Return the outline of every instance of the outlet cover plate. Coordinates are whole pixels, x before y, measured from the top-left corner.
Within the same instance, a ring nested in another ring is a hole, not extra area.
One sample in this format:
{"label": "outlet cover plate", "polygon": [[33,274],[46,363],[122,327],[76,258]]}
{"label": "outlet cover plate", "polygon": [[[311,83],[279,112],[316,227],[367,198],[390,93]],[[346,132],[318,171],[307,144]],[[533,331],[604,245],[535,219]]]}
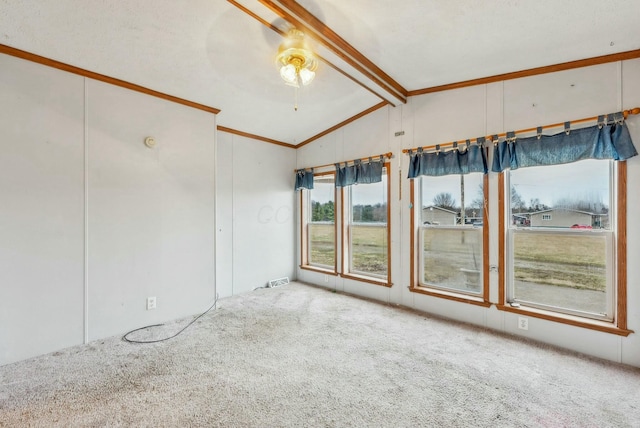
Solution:
{"label": "outlet cover plate", "polygon": [[147,300],[146,309],[148,310],[152,310],[156,309],[156,297],[148,297]]}
{"label": "outlet cover plate", "polygon": [[522,317],[518,317],[518,328],[524,330],[528,330],[528,318]]}

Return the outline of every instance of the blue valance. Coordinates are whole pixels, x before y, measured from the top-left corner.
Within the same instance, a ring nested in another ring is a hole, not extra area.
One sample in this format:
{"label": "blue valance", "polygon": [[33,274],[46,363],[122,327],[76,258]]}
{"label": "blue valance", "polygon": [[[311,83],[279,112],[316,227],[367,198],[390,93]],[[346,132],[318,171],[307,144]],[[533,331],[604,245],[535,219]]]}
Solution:
{"label": "blue valance", "polygon": [[314,174],[313,169],[308,170],[304,169],[296,170],[296,176],[295,189],[296,191],[302,188],[307,189],[314,189]]}
{"label": "blue valance", "polygon": [[477,144],[471,145],[467,144],[466,149],[457,149],[457,143],[454,144],[455,149],[445,152],[439,151],[439,146],[436,146],[436,152],[431,152],[425,153],[422,148],[418,148],[416,154],[409,150],[410,160],[408,178],[412,179],[422,175],[429,176],[437,176],[466,174],[474,172],[481,172],[485,174],[488,172],[486,156],[483,146],[486,137],[478,137]]}
{"label": "blue valance", "polygon": [[492,171],[501,172],[508,168],[515,169],[525,167],[564,164],[586,159],[602,159],[625,160],[638,154],[630,137],[628,129],[622,118],[622,113],[617,113],[615,118],[616,122],[605,125],[602,121],[603,116],[599,117],[599,124],[591,127],[573,130],[569,130],[569,122],[565,123],[565,131],[551,136],[543,136],[539,127],[537,136],[516,139],[514,132],[508,133],[506,140],[497,144],[494,151]]}
{"label": "blue valance", "polygon": [[365,184],[381,182],[382,180],[382,172],[384,164],[384,156],[380,155],[379,160],[374,161],[371,157],[368,162],[363,162],[358,159],[353,161],[353,165],[348,166],[346,162],[342,165],[339,163],[335,163],[336,172],[335,187],[344,187],[356,184]]}

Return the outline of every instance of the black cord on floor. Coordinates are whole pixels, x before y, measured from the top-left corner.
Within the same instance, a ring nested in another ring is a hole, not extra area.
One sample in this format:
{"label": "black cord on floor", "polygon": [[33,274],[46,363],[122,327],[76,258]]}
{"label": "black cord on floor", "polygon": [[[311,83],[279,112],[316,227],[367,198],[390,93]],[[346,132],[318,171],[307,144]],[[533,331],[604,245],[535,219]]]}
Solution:
{"label": "black cord on floor", "polygon": [[194,323],[200,318],[206,314],[213,309],[216,305],[218,299],[217,296],[212,305],[204,312],[199,315],[195,318],[179,331],[173,335],[165,338],[153,340],[143,341],[136,340],[127,338],[129,335],[135,332],[146,329],[156,327],[162,326],[165,324],[160,324],[150,325],[135,329],[130,331],[122,336],[122,340],[130,343],[141,344],[145,344],[156,343],[166,341],[172,339],[180,334]]}

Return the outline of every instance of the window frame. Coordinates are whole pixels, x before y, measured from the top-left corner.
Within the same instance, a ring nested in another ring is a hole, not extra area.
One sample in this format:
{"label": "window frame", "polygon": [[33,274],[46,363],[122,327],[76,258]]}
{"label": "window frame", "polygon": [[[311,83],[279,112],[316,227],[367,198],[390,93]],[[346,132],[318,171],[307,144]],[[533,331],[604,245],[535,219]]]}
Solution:
{"label": "window frame", "polygon": [[627,168],[626,161],[615,161],[614,166],[614,172],[611,178],[610,188],[615,198],[612,199],[616,202],[615,223],[616,228],[612,228],[614,243],[615,260],[613,265],[615,283],[612,288],[615,295],[613,321],[599,320],[525,305],[513,306],[506,301],[510,266],[510,255],[507,251],[508,235],[507,215],[509,211],[506,203],[509,199],[506,172],[501,172],[498,176],[499,224],[499,273],[498,300],[497,309],[503,311],[585,328],[627,337],[632,331],[627,329],[627,256],[626,252],[627,242]]}
{"label": "window frame", "polygon": [[[334,187],[334,242],[334,262],[333,269],[324,267],[323,265],[315,265],[310,263],[310,240],[308,234],[309,226],[312,222],[309,219],[311,212],[311,194],[309,189],[302,189],[300,193],[300,258],[301,262],[299,266],[301,269],[318,272],[329,275],[338,276],[337,268],[338,262],[338,242],[337,199],[337,189]],[[314,177],[332,175],[335,183],[335,171],[327,171],[325,172],[314,173]]]}
{"label": "window frame", "polygon": [[540,309],[555,313],[559,313],[565,315],[574,315],[583,318],[612,322],[615,315],[615,269],[613,269],[615,262],[615,234],[613,230],[604,230],[600,231],[569,229],[564,229],[554,230],[550,228],[536,228],[537,230],[507,227],[507,248],[514,248],[513,244],[516,234],[546,236],[590,236],[595,237],[599,235],[604,238],[606,249],[605,258],[606,264],[605,268],[606,276],[606,307],[607,315],[600,315],[580,310],[561,307],[556,307],[549,303],[529,301],[517,297],[514,290],[515,272],[514,264],[515,260],[515,256],[514,251],[509,251],[507,256],[508,260],[505,266],[508,278],[507,285],[507,304],[515,303],[528,307]]}
{"label": "window frame", "polygon": [[351,233],[350,229],[351,221],[351,204],[349,196],[344,195],[350,191],[351,186],[341,187],[341,202],[340,206],[341,220],[341,253],[340,276],[346,279],[354,280],[392,288],[391,273],[392,259],[391,252],[391,185],[390,162],[383,163],[383,173],[386,177],[387,211],[386,233],[387,237],[387,273],[386,278],[364,272],[350,270],[351,260]]}
{"label": "window frame", "polygon": [[409,290],[416,293],[490,308],[491,304],[489,297],[489,273],[490,269],[489,262],[489,181],[488,174],[483,174],[483,194],[484,202],[483,206],[482,245],[482,260],[481,291],[477,293],[466,293],[462,290],[448,289],[421,284],[422,272],[420,272],[422,264],[419,258],[422,254],[420,234],[422,230],[421,223],[421,217],[422,203],[417,203],[421,199],[417,194],[420,190],[420,185],[415,184],[416,179],[410,180],[410,203],[412,208],[410,212],[410,227],[411,231],[410,244],[410,281]]}

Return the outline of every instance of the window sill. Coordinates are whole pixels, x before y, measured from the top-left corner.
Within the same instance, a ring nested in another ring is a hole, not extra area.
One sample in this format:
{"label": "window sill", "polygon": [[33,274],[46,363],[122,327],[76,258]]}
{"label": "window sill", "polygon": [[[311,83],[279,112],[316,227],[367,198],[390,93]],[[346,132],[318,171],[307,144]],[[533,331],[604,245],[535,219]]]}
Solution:
{"label": "window sill", "polygon": [[485,301],[482,296],[475,296],[432,288],[430,288],[423,286],[414,286],[409,288],[411,292],[422,294],[434,297],[442,298],[459,302],[481,306],[485,307],[489,307],[492,305],[490,301]]}
{"label": "window sill", "polygon": [[386,287],[390,288],[393,284],[383,279],[378,279],[371,277],[350,273],[348,274],[340,274],[341,277],[347,279],[363,282],[369,283]]}
{"label": "window sill", "polygon": [[532,317],[560,323],[589,329],[626,337],[634,331],[630,330],[617,328],[613,323],[602,321],[589,319],[576,316],[563,314],[524,306],[517,307],[513,307],[509,305],[496,305],[498,310],[515,313]]}
{"label": "window sill", "polygon": [[300,269],[311,271],[328,275],[334,276],[338,276],[338,273],[333,270],[332,270],[325,268],[309,265],[299,265]]}

